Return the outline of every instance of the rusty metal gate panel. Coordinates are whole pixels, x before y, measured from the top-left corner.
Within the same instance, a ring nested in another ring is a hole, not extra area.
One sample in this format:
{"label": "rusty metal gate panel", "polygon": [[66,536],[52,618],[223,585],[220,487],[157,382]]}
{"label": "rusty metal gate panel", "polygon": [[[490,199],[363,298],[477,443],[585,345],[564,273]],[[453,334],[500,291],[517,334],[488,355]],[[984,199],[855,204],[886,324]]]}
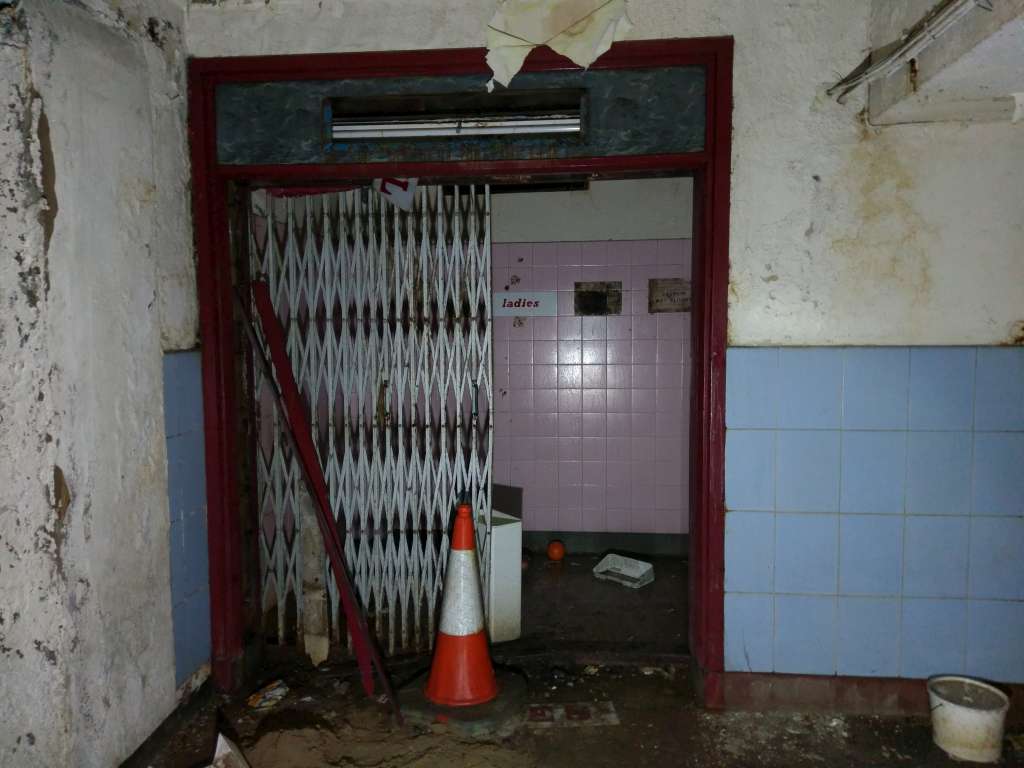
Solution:
{"label": "rusty metal gate panel", "polygon": [[[420,186],[410,212],[400,210],[369,188],[295,197],[253,192],[250,216],[250,272],[267,280],[286,335],[293,372],[310,410],[312,428],[355,586],[378,637],[388,653],[431,646],[448,545],[449,516],[460,493],[467,493],[474,506],[485,580],[488,572],[491,499],[492,411],[492,333],[490,295],[490,195],[488,186]],[[303,626],[302,476],[259,366],[253,371],[258,429],[256,456],[263,615],[277,614],[277,634],[282,639]],[[329,596],[332,636],[336,643],[346,640],[338,600],[322,551],[318,551]]]}

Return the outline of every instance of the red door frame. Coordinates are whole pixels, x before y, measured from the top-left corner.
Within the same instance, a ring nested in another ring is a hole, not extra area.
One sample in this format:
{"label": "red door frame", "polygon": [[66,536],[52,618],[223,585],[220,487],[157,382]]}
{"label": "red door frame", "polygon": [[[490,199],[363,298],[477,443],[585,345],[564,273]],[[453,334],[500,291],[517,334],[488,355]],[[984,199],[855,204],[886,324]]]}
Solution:
{"label": "red door frame", "polygon": [[[232,318],[231,269],[228,246],[228,185],[233,179],[282,184],[327,180],[389,177],[490,178],[576,174],[603,176],[681,172],[693,174],[695,180],[693,374],[691,410],[690,549],[690,648],[702,676],[703,697],[709,706],[721,703],[724,607],[724,409],[727,324],[733,38],[698,38],[617,43],[592,66],[603,69],[701,65],[706,71],[706,139],[703,151],[683,154],[465,162],[221,166],[216,159],[215,88],[222,83],[489,73],[483,49],[192,59],[189,66],[189,117],[202,353],[208,516],[213,673],[216,686],[227,691],[241,683],[243,630],[236,410],[233,402],[235,382],[235,331]],[[575,65],[545,48],[529,55],[524,71],[575,69]]]}

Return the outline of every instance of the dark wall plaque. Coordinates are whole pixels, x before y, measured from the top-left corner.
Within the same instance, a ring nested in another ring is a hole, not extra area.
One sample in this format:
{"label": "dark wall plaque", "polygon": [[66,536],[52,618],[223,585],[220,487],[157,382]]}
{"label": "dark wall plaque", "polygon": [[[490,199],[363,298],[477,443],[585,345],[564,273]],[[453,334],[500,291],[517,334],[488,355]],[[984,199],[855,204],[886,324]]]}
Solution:
{"label": "dark wall plaque", "polygon": [[654,278],[649,280],[649,313],[687,312],[691,310],[691,281],[684,278]]}
{"label": "dark wall plaque", "polygon": [[620,280],[613,282],[575,282],[574,307],[575,315],[582,316],[619,315],[622,310],[622,284]]}

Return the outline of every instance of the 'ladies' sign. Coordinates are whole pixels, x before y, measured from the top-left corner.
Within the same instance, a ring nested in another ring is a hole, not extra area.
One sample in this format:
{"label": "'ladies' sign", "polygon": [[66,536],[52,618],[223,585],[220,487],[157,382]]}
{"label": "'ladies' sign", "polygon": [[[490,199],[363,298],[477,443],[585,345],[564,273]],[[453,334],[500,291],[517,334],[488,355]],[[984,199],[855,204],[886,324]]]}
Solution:
{"label": "'ladies' sign", "polygon": [[525,292],[494,292],[492,302],[492,313],[494,317],[511,316],[557,316],[557,295],[555,291],[527,291]]}

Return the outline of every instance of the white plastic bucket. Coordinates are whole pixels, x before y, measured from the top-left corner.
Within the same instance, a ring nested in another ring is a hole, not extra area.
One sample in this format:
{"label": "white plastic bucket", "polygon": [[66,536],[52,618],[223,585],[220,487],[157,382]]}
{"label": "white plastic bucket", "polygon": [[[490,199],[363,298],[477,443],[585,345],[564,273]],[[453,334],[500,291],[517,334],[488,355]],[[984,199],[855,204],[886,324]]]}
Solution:
{"label": "white plastic bucket", "polygon": [[984,682],[963,676],[942,675],[929,678],[927,684],[935,744],[956,759],[985,763],[996,763],[1001,756],[1005,719],[1009,706],[1009,699],[1002,691]]}

